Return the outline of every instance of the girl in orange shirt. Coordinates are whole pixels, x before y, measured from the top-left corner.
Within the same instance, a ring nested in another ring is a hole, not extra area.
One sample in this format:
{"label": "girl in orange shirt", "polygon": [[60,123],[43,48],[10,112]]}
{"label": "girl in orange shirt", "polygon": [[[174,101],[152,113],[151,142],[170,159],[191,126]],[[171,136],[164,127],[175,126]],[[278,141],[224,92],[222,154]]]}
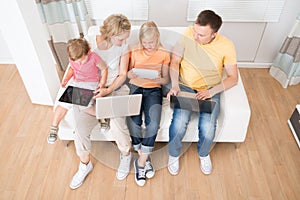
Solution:
{"label": "girl in orange shirt", "polygon": [[[160,42],[160,34],[155,22],[146,22],[141,27],[139,33],[139,39],[140,43],[138,47],[132,50],[130,60],[130,69],[128,73],[130,94],[143,94],[140,115],[127,117],[127,122],[131,137],[134,150],[138,151],[139,158],[134,161],[135,175],[135,181],[139,186],[143,186],[146,182],[146,178],[152,178],[155,173],[150,156],[153,150],[155,141],[160,124],[162,104],[162,93],[161,84],[167,84],[169,80],[168,67],[170,60],[169,52],[163,48]],[[157,74],[157,77],[152,79],[147,78],[136,72],[136,69],[147,71],[151,70]],[[143,122],[142,117],[144,113],[145,127],[145,131],[142,131],[142,127]]]}

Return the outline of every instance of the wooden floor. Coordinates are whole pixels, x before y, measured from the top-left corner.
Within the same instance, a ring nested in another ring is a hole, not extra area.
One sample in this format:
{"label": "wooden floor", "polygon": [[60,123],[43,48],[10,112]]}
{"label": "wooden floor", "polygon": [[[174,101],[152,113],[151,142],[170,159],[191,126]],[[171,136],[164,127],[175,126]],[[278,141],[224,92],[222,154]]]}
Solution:
{"label": "wooden floor", "polygon": [[235,149],[234,144],[226,143],[218,143],[211,153],[213,165],[213,173],[208,176],[202,174],[199,168],[199,160],[197,156],[196,146],[194,142],[180,160],[181,169],[179,175],[171,176],[166,167],[158,170],[154,178],[148,181],[144,187],[137,187],[132,173],[123,181],[118,181],[115,177],[115,170],[105,165],[93,158],[94,168],[82,186],[76,190],[70,190],[69,182],[76,171],[79,161],[76,155],[73,143],[66,149],[60,140],[54,145],[49,145],[46,141],[48,127],[53,116],[52,107],[32,104],[26,92],[19,74],[14,65],[0,65],[0,92],[1,96],[0,111],[0,153],[1,157],[0,168],[0,199],[31,199],[129,199],[218,199],[238,200],[245,199],[281,199],[292,200],[300,199],[300,151],[286,122],[295,108],[296,103],[300,103],[300,85],[293,86],[283,89],[279,83],[268,74],[268,69],[240,69],[241,74],[248,97],[251,109],[251,118],[245,142],[240,145],[239,149]]}

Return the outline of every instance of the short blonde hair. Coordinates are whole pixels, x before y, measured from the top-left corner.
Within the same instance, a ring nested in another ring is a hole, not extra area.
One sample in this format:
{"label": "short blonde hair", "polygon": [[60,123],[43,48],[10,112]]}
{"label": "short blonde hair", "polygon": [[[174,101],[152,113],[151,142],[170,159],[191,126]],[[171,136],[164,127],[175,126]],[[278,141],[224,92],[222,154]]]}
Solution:
{"label": "short blonde hair", "polygon": [[87,55],[91,48],[90,47],[89,43],[83,38],[77,38],[75,39],[70,39],[68,42],[67,46],[67,50],[69,58],[73,61],[75,61],[81,58],[85,55]]}
{"label": "short blonde hair", "polygon": [[156,38],[157,40],[156,48],[157,47],[161,45],[160,40],[160,33],[156,24],[152,21],[147,21],[149,22],[145,22],[141,27],[139,31],[139,40],[141,45],[142,43],[142,39],[147,38]]}
{"label": "short blonde hair", "polygon": [[123,32],[130,31],[131,27],[131,24],[127,17],[121,14],[115,14],[111,15],[107,18],[104,21],[102,26],[100,26],[100,32],[104,40],[107,40],[109,37],[119,35],[123,33]]}

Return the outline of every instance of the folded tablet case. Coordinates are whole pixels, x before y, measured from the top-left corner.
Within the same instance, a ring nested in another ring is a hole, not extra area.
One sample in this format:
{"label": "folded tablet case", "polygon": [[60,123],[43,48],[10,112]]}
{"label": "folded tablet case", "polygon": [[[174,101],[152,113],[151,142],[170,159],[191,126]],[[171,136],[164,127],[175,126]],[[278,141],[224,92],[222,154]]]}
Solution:
{"label": "folded tablet case", "polygon": [[68,86],[62,95],[59,100],[61,102],[69,103],[84,106],[88,106],[89,103],[94,95],[93,90],[86,89],[72,86]]}

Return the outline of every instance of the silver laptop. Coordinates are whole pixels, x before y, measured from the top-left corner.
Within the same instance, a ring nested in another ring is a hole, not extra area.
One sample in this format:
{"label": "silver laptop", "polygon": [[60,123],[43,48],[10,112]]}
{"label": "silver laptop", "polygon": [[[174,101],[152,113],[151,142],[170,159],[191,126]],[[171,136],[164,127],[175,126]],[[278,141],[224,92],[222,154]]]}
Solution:
{"label": "silver laptop", "polygon": [[140,112],[141,105],[142,99],[142,95],[140,94],[136,94],[134,95],[114,96],[105,97],[97,98],[96,101],[96,117],[97,119],[110,118],[118,117],[131,116],[138,115]]}

